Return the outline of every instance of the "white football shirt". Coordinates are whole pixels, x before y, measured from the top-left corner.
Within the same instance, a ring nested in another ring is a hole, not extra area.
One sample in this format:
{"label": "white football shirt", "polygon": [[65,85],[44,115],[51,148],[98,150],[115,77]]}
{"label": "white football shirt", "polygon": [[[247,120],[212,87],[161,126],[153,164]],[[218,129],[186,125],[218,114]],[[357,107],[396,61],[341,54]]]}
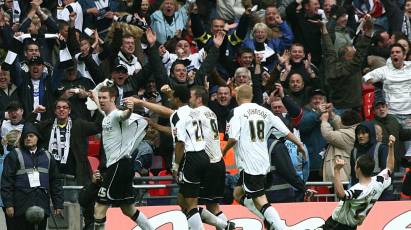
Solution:
{"label": "white football shirt", "polygon": [[145,135],[145,132],[148,122],[141,116],[133,113],[129,118],[123,121],[121,118],[123,111],[119,110],[114,110],[103,119],[102,124],[102,131],[103,145],[106,156],[107,161],[106,166],[108,167],[121,159],[125,157],[130,158],[132,153],[138,146]]}
{"label": "white football shirt", "polygon": [[218,124],[217,117],[212,110],[205,106],[200,106],[200,107],[193,109],[199,112],[200,118],[201,123],[204,136],[205,144],[205,151],[207,155],[208,155],[210,159],[210,163],[215,163],[221,161],[222,155],[220,144],[218,128]]}
{"label": "white football shirt", "polygon": [[384,190],[391,184],[391,179],[389,170],[385,169],[376,176],[372,177],[371,182],[367,185],[362,185],[358,183],[353,186],[348,190],[345,191],[345,195],[344,199],[340,201],[338,205],[334,211],[332,215],[333,220],[345,225],[352,226],[356,226],[361,224],[375,203],[379,198]]}
{"label": "white football shirt", "polygon": [[170,121],[174,143],[178,141],[184,142],[185,146],[185,152],[195,152],[205,150],[204,134],[201,123],[200,114],[199,112],[194,110],[187,105],[185,105],[176,110],[170,117]]}
{"label": "white football shirt", "polygon": [[239,169],[244,170],[247,174],[256,175],[264,175],[268,173],[270,168],[270,163],[267,145],[267,140],[270,134],[274,134],[277,138],[285,137],[290,131],[281,120],[270,111],[265,108],[254,103],[245,103],[233,109],[232,117],[226,127],[229,138],[235,139],[237,142],[234,148],[236,159],[236,163]]}

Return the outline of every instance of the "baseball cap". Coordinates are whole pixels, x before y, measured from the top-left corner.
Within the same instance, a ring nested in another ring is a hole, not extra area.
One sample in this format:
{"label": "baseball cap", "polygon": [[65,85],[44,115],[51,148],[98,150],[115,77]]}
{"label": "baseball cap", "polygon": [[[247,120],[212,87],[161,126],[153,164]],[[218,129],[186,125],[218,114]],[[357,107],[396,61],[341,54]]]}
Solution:
{"label": "baseball cap", "polygon": [[19,109],[23,109],[23,107],[21,103],[17,101],[11,101],[7,107],[6,108],[7,111],[14,111]]}
{"label": "baseball cap", "polygon": [[43,59],[39,56],[34,56],[28,61],[28,65],[37,64],[44,64],[44,63]]}
{"label": "baseball cap", "polygon": [[122,64],[118,63],[113,69],[113,73],[115,71],[124,73],[128,73],[128,70],[126,66]]}
{"label": "baseball cap", "polygon": [[316,95],[319,95],[326,96],[326,95],[324,91],[320,89],[316,89],[312,90],[310,97],[312,97]]}

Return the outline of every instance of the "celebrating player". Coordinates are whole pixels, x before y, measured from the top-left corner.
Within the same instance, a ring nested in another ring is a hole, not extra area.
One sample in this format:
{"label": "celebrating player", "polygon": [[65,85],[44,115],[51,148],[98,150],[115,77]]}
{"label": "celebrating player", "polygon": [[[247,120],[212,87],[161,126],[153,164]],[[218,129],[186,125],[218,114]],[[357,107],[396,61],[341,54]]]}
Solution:
{"label": "celebrating player", "polygon": [[336,194],[341,200],[330,218],[328,218],[323,226],[318,229],[327,230],[347,230],[356,229],[358,225],[361,225],[367,215],[384,190],[391,184],[391,179],[390,175],[394,168],[394,145],[396,140],[394,136],[390,135],[389,138],[389,147],[387,159],[386,168],[376,176],[372,176],[375,164],[374,159],[368,155],[363,155],[358,158],[355,165],[355,174],[359,181],[360,182],[353,186],[348,190],[344,190],[343,186],[340,180],[340,171],[346,163],[343,159],[337,159],[334,168],[334,185]]}
{"label": "celebrating player", "polygon": [[145,130],[147,123],[142,117],[136,114],[132,114],[134,103],[126,103],[127,110],[123,111],[117,109],[115,104],[116,92],[114,88],[104,86],[99,90],[98,101],[101,109],[106,115],[102,123],[102,136],[103,146],[107,161],[106,164],[107,169],[96,201],[95,210],[95,230],[103,230],[105,226],[106,214],[109,205],[117,205],[121,207],[122,212],[134,221],[144,230],[154,230],[145,215],[138,210],[134,205],[134,200],[132,182],[134,176],[131,158],[131,154],[138,146],[145,134]]}
{"label": "celebrating player", "polygon": [[[270,163],[267,146],[267,139],[272,132],[277,138],[286,137],[297,145],[300,152],[305,153],[303,144],[293,135],[280,119],[270,111],[254,103],[251,103],[253,95],[252,88],[246,84],[238,87],[236,98],[239,106],[233,109],[232,117],[227,126],[227,132],[229,139],[226,146],[223,151],[224,156],[233,145],[236,157],[236,163],[240,171],[240,178],[234,190],[234,198],[240,203],[244,205],[251,211],[260,217],[262,213],[265,220],[269,225],[267,229],[286,229],[285,223],[280,218],[278,213],[268,202],[264,192],[265,179],[270,167]],[[250,197],[250,199],[245,198]]]}

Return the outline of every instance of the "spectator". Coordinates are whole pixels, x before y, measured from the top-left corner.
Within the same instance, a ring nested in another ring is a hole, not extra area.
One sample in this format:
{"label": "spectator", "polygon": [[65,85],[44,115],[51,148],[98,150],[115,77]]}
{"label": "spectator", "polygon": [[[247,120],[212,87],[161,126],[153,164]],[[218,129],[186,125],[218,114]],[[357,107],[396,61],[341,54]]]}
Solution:
{"label": "spectator", "polygon": [[[39,131],[44,134],[45,139],[44,144],[54,159],[58,168],[60,177],[62,181],[62,185],[81,185],[83,186],[89,184],[91,179],[91,168],[87,158],[87,141],[88,137],[101,132],[101,124],[102,118],[101,114],[96,113],[93,121],[91,122],[81,119],[72,119],[71,115],[72,105],[67,99],[58,99],[55,104],[54,111],[55,118],[40,122],[37,125]],[[69,190],[64,192],[65,200],[71,202],[77,202],[76,194]],[[94,209],[87,209],[83,211],[88,213],[84,216],[92,216]],[[93,219],[85,219],[86,225],[93,223]]]}
{"label": "spectator", "polygon": [[225,38],[224,34],[221,32],[214,37],[213,42],[214,44],[209,50],[206,58],[198,71],[194,72],[194,71],[187,72],[186,64],[188,63],[181,60],[175,61],[172,66],[170,73],[170,78],[163,75],[163,79],[158,80],[163,83],[160,85],[162,86],[166,84],[173,88],[178,85],[186,85],[190,86],[192,85],[205,86],[205,78],[206,74],[210,73],[213,68],[216,64],[218,60],[218,51]]}
{"label": "spectator", "polygon": [[271,136],[268,140],[268,145],[272,168],[267,176],[266,189],[267,200],[271,203],[300,202],[304,200],[305,188],[305,183],[302,178],[298,176],[290,157],[289,150],[286,145],[282,139],[278,140]]}
{"label": "spectator", "polygon": [[[9,132],[13,130],[17,130],[21,132],[23,128],[25,121],[23,118],[23,114],[24,112],[23,107],[20,103],[19,101],[11,101],[7,107],[6,109],[7,111],[7,116],[8,120],[6,120],[2,121],[1,128],[0,136],[2,140],[6,137]],[[7,148],[7,144],[3,144],[4,153],[6,153]]]}
{"label": "spectator", "polygon": [[170,70],[173,63],[177,60],[182,60],[187,61],[187,69],[190,70],[194,69],[199,69],[203,61],[204,61],[205,53],[204,49],[202,49],[197,53],[193,53],[192,55],[190,45],[188,41],[183,39],[181,39],[177,42],[176,47],[174,53],[171,53],[164,48],[164,46],[160,47],[160,56],[162,57],[162,61],[166,69],[168,74],[170,74]]}
{"label": "spectator", "polygon": [[157,35],[157,40],[160,44],[164,44],[168,40],[174,37],[179,29],[180,33],[185,27],[187,23],[188,17],[188,12],[189,3],[187,3],[183,6],[179,7],[179,5],[176,0],[165,0],[161,5],[159,10],[155,11],[151,16],[151,27]]}
{"label": "spectator", "polygon": [[29,72],[27,73],[20,74],[16,76],[17,80],[21,82],[18,86],[18,93],[19,97],[22,101],[25,113],[24,117],[27,118],[31,115],[32,112],[37,113],[37,120],[44,120],[52,116],[52,109],[55,98],[54,89],[52,82],[52,77],[44,72],[44,63],[42,58],[38,56],[33,56],[28,63],[29,67]]}
{"label": "spectator", "polygon": [[[361,121],[361,119],[357,111],[347,110],[341,114],[341,117],[337,115],[332,111],[327,112],[322,114],[320,118],[321,120],[321,134],[328,143],[328,146],[324,154],[324,160],[322,172],[323,172],[323,181],[333,181],[333,170],[336,159],[341,159],[348,163],[351,156],[351,152],[354,146],[355,136],[355,130],[357,126]],[[350,179],[351,171],[350,165],[346,164],[343,168],[340,179],[342,181],[347,181]]]}
{"label": "spectator", "polygon": [[[392,64],[388,63],[384,66],[370,72],[363,76],[363,80],[368,83],[373,83],[382,82],[385,99],[389,109],[389,114],[393,114],[396,119],[400,122],[401,126],[405,129],[411,129],[406,121],[410,118],[411,110],[410,97],[408,91],[411,80],[409,76],[411,70],[411,66],[405,60],[406,56],[404,47],[398,44],[394,44],[391,48],[391,56]],[[406,148],[408,151],[408,143]]]}
{"label": "spectator", "polygon": [[[246,9],[240,19],[237,27],[234,32],[225,36],[224,41],[221,46],[219,50],[219,62],[218,71],[222,73],[227,73],[227,67],[231,66],[232,60],[235,56],[236,50],[240,45],[246,36],[248,27],[250,22],[251,6]],[[218,18],[214,18],[211,22],[211,33],[205,31],[201,23],[199,16],[194,10],[190,15],[191,21],[192,31],[195,39],[197,43],[200,48],[206,47],[206,49],[212,45],[213,41],[213,36],[216,36],[218,33],[223,32],[227,33],[231,29],[231,25],[227,24],[224,19]]]}
{"label": "spectator", "polygon": [[355,162],[361,155],[368,154],[375,162],[375,167],[373,171],[374,175],[379,172],[385,167],[386,163],[387,154],[388,150],[386,145],[381,143],[377,142],[375,128],[373,123],[368,121],[360,123],[355,130],[355,142],[354,147],[352,151],[350,160],[351,164],[351,184],[354,184],[358,182],[358,180],[355,176],[354,165],[355,167]]}
{"label": "spectator", "polygon": [[278,14],[276,17],[276,22],[279,26],[282,36],[279,38],[270,38],[270,29],[266,24],[262,23],[257,23],[253,28],[252,33],[253,39],[247,39],[243,41],[243,46],[247,47],[251,49],[255,52],[263,54],[263,65],[271,72],[274,67],[275,62],[277,53],[282,53],[286,49],[290,47],[293,39],[293,35],[291,29],[287,24],[287,23],[282,21],[281,17]]}
{"label": "spectator", "polygon": [[321,33],[319,28],[311,21],[322,20],[322,15],[319,14],[319,10],[320,6],[318,0],[299,0],[292,3],[288,6],[286,10],[287,16],[287,20],[290,24],[293,30],[295,37],[295,42],[303,44],[303,46],[306,50],[306,52],[311,54],[312,58],[312,62],[315,66],[319,66],[321,62]]}
{"label": "spectator", "polygon": [[315,88],[320,87],[320,82],[318,78],[318,70],[316,66],[312,64],[311,60],[311,56],[309,53],[306,57],[305,49],[303,45],[298,43],[294,43],[291,47],[290,52],[285,52],[281,58],[280,56],[279,64],[277,67],[277,69],[280,73],[283,72],[285,78],[281,79],[281,81],[289,82],[290,73],[296,73],[300,74],[303,78],[304,82],[307,86],[311,86]]}
{"label": "spectator", "polygon": [[341,48],[343,47],[350,46],[353,44],[353,40],[352,36],[354,35],[354,31],[351,30],[351,28],[347,27],[348,17],[346,10],[342,7],[334,7],[334,11],[331,19],[332,20],[327,23],[327,27],[330,28],[331,34],[331,38],[333,42],[334,46],[337,51]]}
{"label": "spectator", "polygon": [[[70,16],[75,15],[76,17],[74,21],[75,27],[78,31],[83,31],[83,22],[84,18],[83,17],[83,9],[80,3],[81,2],[85,2],[83,1],[78,2],[77,0],[63,0],[64,5],[64,9],[60,10],[57,14],[57,19],[62,20],[69,22],[70,18]],[[89,12],[86,8],[84,11],[86,11],[87,10],[87,14]]]}
{"label": "spectator", "polygon": [[219,132],[221,133],[225,133],[226,127],[226,123],[230,112],[233,108],[237,106],[237,104],[234,97],[231,96],[231,88],[227,86],[219,86],[218,89],[217,93],[217,97],[215,101],[210,101],[209,103],[209,107],[216,115],[219,119],[218,120],[218,124]]}
{"label": "spectator", "polygon": [[388,107],[382,95],[376,94],[374,105],[375,118],[374,121],[381,127],[382,131],[382,143],[387,144],[389,135],[393,135],[396,139],[394,147],[395,151],[394,150],[395,164],[395,171],[399,170],[401,158],[405,155],[404,148],[400,140],[405,141],[409,140],[411,137],[411,129],[404,129],[398,121],[393,115],[388,113],[389,111]]}
{"label": "spectator", "polygon": [[[329,84],[330,96],[330,100],[336,108],[337,114],[341,114],[344,111],[350,109],[354,109],[361,112],[362,100],[362,83],[361,79],[362,73],[362,66],[371,42],[372,26],[368,27],[364,26],[363,28],[364,34],[358,40],[355,48],[350,45],[344,46],[338,50],[338,55],[332,43],[326,27],[323,23],[322,28],[322,39],[324,48],[325,62],[325,68],[326,78]],[[367,19],[367,24],[372,25],[370,21],[372,19],[368,17]],[[329,168],[332,172],[333,167]]]}
{"label": "spectator", "polygon": [[[116,105],[120,107],[122,98],[134,95],[140,88],[144,86],[144,82],[152,75],[156,77],[156,81],[161,83],[156,85],[160,87],[162,86],[163,76],[164,72],[160,57],[158,53],[158,50],[154,45],[157,36],[151,30],[147,30],[146,33],[149,44],[148,52],[148,63],[139,69],[135,68],[138,62],[136,57],[133,55],[134,49],[134,38],[130,36],[123,37],[123,45],[122,51],[118,51],[119,59],[112,61],[111,76],[117,92]],[[126,52],[129,54],[129,58],[123,54]],[[130,57],[134,61],[128,62],[128,61]],[[102,74],[100,69],[100,74]]]}
{"label": "spectator", "polygon": [[100,37],[105,37],[106,34],[110,26],[116,18],[118,16],[120,16],[120,12],[122,8],[127,8],[124,6],[126,2],[118,1],[109,1],[99,0],[95,1],[91,0],[83,0],[81,2],[84,14],[84,18],[85,22],[83,29],[87,27],[95,28],[99,33]]}
{"label": "spectator", "polygon": [[369,54],[367,55],[371,55],[385,58],[386,59],[391,56],[390,55],[391,47],[389,46],[393,45],[389,35],[388,32],[384,31],[380,31],[375,33],[372,39],[372,45],[369,50]]}
{"label": "spectator", "polygon": [[[51,17],[41,10],[39,3],[41,1],[34,1],[29,12],[26,19],[22,22],[20,30],[22,32],[30,34],[28,37],[36,41],[39,45],[40,51],[42,58],[48,62],[51,62],[51,53],[54,46],[56,44],[54,39],[57,37],[56,33],[58,33],[58,26],[55,20]],[[43,24],[46,26],[47,30],[42,29]]]}
{"label": "spectator", "polygon": [[[61,185],[57,179],[58,170],[54,159],[50,157],[49,153],[41,148],[41,136],[39,132],[31,123],[27,123],[23,129],[20,146],[7,155],[4,164],[4,169],[1,182],[1,196],[4,202],[7,224],[7,228],[11,230],[16,229],[32,229],[33,225],[25,217],[26,211],[33,206],[38,206],[44,210],[44,215],[43,219],[38,225],[38,229],[45,230],[47,223],[47,217],[51,215],[50,206],[50,197],[53,203],[54,210],[53,214],[61,215],[63,207],[63,190]],[[28,171],[32,172],[36,178],[28,179]],[[34,173],[31,169],[35,167],[39,170]]]}
{"label": "spectator", "polygon": [[7,110],[8,104],[12,101],[19,101],[19,98],[17,92],[17,88],[11,81],[10,71],[9,71],[4,63],[0,67],[0,120],[4,120],[7,116]]}
{"label": "spectator", "polygon": [[[305,83],[302,76],[298,73],[293,73],[292,75],[291,73],[288,83],[288,88],[287,92],[298,105],[303,106],[308,103],[310,94],[312,90],[312,88],[308,86],[306,87]],[[287,75],[287,72],[282,72],[281,76]],[[285,81],[281,83],[285,84]],[[280,79],[281,80],[285,78]]]}
{"label": "spectator", "polygon": [[309,104],[304,107],[304,114],[300,123],[297,127],[299,128],[302,142],[306,145],[308,151],[310,164],[310,174],[309,181],[317,181],[321,180],[322,175],[320,175],[320,171],[322,162],[321,155],[325,149],[327,143],[324,138],[321,134],[321,123],[319,118],[322,113],[326,112],[330,105],[326,104],[326,100],[325,93],[321,90],[317,89],[312,91]]}
{"label": "spectator", "polygon": [[[72,65],[61,71],[61,69],[55,69],[55,78],[62,78],[59,82],[58,88],[56,92],[57,97],[64,99],[69,100],[73,107],[71,113],[71,117],[74,119],[80,118],[84,120],[90,120],[91,118],[90,114],[85,104],[87,100],[88,95],[88,91],[94,88],[95,86],[91,80],[82,76],[77,70],[76,65]],[[57,77],[56,74],[61,74],[63,77]]]}

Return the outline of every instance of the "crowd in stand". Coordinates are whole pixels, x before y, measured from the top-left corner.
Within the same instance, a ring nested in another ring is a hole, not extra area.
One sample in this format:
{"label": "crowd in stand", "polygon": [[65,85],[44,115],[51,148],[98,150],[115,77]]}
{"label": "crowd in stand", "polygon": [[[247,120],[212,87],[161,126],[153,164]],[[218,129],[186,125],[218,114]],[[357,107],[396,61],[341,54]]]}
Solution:
{"label": "crowd in stand", "polygon": [[[235,99],[237,87],[246,84],[253,87],[253,102],[268,108],[282,120],[305,145],[307,158],[297,151],[297,146],[289,141],[280,139],[271,144],[272,186],[266,191],[270,202],[303,201],[306,181],[332,181],[335,159],[342,159],[348,162],[341,172],[341,180],[356,183],[354,170],[355,160],[366,153],[376,161],[375,174],[386,167],[388,137],[392,135],[399,141],[395,142],[395,172],[407,173],[411,156],[411,0],[364,0],[322,0],[245,0],[241,1],[203,0],[192,1],[163,0],[0,0],[0,109],[2,149],[0,153],[0,171],[8,153],[18,145],[25,124],[33,123],[42,145],[56,161],[59,175],[65,175],[64,185],[89,185],[92,180],[92,171],[87,157],[88,137],[101,134],[103,117],[94,102],[96,93],[104,86],[114,87],[118,96],[115,102],[118,108],[125,108],[124,98],[135,97],[144,101],[171,107],[173,98],[169,93],[179,87],[203,86],[208,92],[210,100],[208,106],[218,117],[218,132],[224,134],[230,111],[238,105]],[[148,175],[154,155],[161,156],[168,171],[172,168],[173,145],[172,137],[164,132],[163,126],[170,126],[169,119],[160,116],[144,106],[135,106],[134,112],[147,118],[149,126],[147,134],[134,155],[134,169],[137,175]],[[374,99],[371,105],[364,103],[363,87],[374,87]],[[381,197],[387,200],[401,199],[388,189]],[[7,189],[2,188],[1,193],[6,208],[10,199]],[[69,191],[65,191],[64,200],[75,202],[78,198]],[[1,185],[5,187],[10,180],[3,181],[11,168],[5,164]],[[227,190],[234,182],[239,175],[232,174],[227,177]],[[404,184],[403,195],[411,195],[409,178]],[[363,110],[372,108],[375,115],[366,117]]]}

